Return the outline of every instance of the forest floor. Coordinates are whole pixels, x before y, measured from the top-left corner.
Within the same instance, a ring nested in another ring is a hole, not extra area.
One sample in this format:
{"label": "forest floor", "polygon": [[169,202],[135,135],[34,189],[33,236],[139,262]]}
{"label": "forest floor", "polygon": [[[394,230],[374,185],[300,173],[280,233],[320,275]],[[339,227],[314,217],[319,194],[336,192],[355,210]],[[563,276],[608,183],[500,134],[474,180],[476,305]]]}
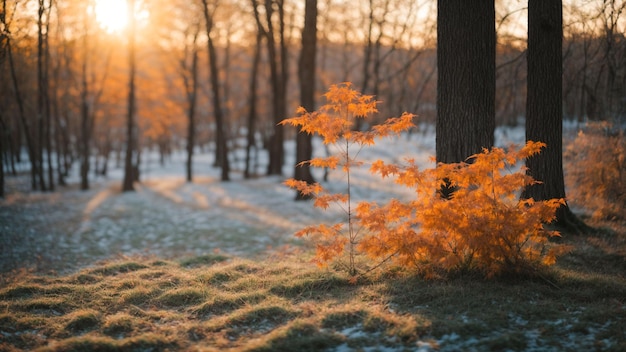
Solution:
{"label": "forest floor", "polygon": [[[626,350],[626,224],[617,222],[591,223],[598,230],[586,236],[567,234],[560,240],[574,248],[541,278],[487,281],[470,275],[428,282],[404,272],[377,273],[352,285],[344,273],[333,269],[320,270],[308,263],[310,243],[293,237],[294,232],[309,224],[342,221],[342,210],[316,211],[309,202],[293,202],[294,193],[282,184],[282,177],[263,177],[245,181],[235,172],[231,182],[220,182],[208,158],[196,157],[194,183],[185,183],[181,176],[182,154],[163,166],[148,160],[135,193],[120,193],[120,169],[114,169],[108,177],[94,180],[89,191],[79,191],[75,181],[53,193],[31,192],[27,174],[7,178],[7,196],[0,203],[0,351],[25,350],[236,350],[417,351],[498,350],[531,351]],[[429,139],[416,143],[407,139],[384,144],[369,157],[396,159],[422,151],[418,156],[426,165],[435,140]],[[356,172],[354,197],[378,200],[407,197],[407,192]],[[344,179],[331,175],[330,186],[341,192]]]}

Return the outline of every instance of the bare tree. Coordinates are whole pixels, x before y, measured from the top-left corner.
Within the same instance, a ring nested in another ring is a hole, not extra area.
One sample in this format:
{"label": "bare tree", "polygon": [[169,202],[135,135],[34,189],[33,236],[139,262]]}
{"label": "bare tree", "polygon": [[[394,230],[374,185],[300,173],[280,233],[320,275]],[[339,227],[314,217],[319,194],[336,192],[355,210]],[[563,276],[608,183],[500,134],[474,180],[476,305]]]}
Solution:
{"label": "bare tree", "polygon": [[255,136],[257,113],[257,104],[258,98],[257,94],[258,78],[258,74],[261,56],[262,37],[261,33],[257,33],[254,49],[251,69],[249,81],[249,93],[248,104],[249,108],[247,120],[246,148],[246,152],[244,174],[244,178],[249,178],[252,176],[251,167],[251,154],[252,148],[256,146]]}
{"label": "bare tree", "polygon": [[[36,146],[33,135],[31,123],[26,114],[25,107],[25,102],[20,84],[13,52],[11,24],[6,17],[6,7],[3,7],[4,12],[3,21],[5,37],[5,48],[8,61],[13,90],[18,113],[17,113],[19,122],[23,130],[23,134],[26,140],[26,145],[31,167],[31,186],[33,190],[38,189],[38,180],[40,175],[43,171],[39,167],[40,163],[38,162]],[[5,2],[3,6],[7,4]]]}
{"label": "bare tree", "polygon": [[[258,0],[251,0],[258,31],[262,34],[266,41],[268,53],[270,70],[270,77],[272,89],[272,104],[273,120],[274,124],[273,131],[269,144],[269,156],[268,175],[278,175],[282,174],[282,168],[284,161],[284,128],[280,123],[286,116],[286,90],[288,78],[287,61],[287,44],[285,41],[285,15],[284,0],[263,0],[263,8],[265,15],[265,20],[261,19]],[[278,28],[275,28],[274,21],[278,21]]]}
{"label": "bare tree", "polygon": [[122,192],[134,191],[134,182],[138,180],[138,165],[135,165],[134,156],[136,151],[135,124],[136,101],[135,92],[136,61],[135,54],[136,19],[135,16],[135,0],[128,0],[129,26],[128,61],[129,65],[128,84],[127,116],[126,127],[126,148],[124,170],[124,177],[122,187]]}
{"label": "bare tree", "polygon": [[202,0],[203,10],[205,21],[207,40],[207,44],[209,59],[209,67],[211,87],[212,88],[213,106],[216,128],[216,160],[221,168],[221,181],[228,181],[229,177],[230,167],[228,157],[227,138],[226,133],[225,122],[222,109],[217,57],[217,53],[214,42],[214,16],[217,5],[217,1],[213,4],[213,8],[209,10],[209,5],[207,0]]}
{"label": "bare tree", "polygon": [[[199,33],[199,24],[192,27],[192,40],[190,44],[186,43],[185,50],[185,56],[180,61],[185,90],[187,101],[187,116],[188,120],[187,141],[187,151],[186,174],[186,178],[188,182],[192,182],[193,176],[193,172],[192,168],[193,162],[193,156],[195,144],[196,112],[198,88],[198,52],[197,41]],[[187,55],[191,55],[191,64],[188,63]]]}

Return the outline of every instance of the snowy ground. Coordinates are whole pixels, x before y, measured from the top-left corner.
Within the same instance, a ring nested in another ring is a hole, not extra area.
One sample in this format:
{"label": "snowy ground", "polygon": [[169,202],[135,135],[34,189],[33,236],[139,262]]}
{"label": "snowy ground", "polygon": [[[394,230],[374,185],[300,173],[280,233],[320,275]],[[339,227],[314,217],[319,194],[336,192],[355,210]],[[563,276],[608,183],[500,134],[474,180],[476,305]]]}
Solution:
{"label": "snowy ground", "polygon": [[[282,184],[285,177],[261,177],[245,181],[239,172],[233,172],[231,182],[219,182],[219,170],[211,167],[212,159],[210,153],[195,156],[194,183],[184,182],[184,152],[178,152],[161,167],[155,154],[145,157],[141,170],[141,181],[135,192],[120,193],[122,170],[114,168],[106,178],[93,179],[90,191],[79,191],[75,177],[70,185],[52,193],[31,192],[27,176],[7,178],[7,197],[0,201],[0,274],[22,268],[29,268],[42,272],[55,271],[63,273],[109,258],[122,255],[145,254],[169,258],[220,252],[246,257],[262,257],[287,246],[302,246],[306,243],[293,237],[293,233],[309,224],[340,221],[345,217],[340,208],[332,208],[326,212],[313,208],[311,202],[294,202],[294,192]],[[375,146],[362,151],[360,156],[368,160],[383,159],[389,162],[399,162],[405,157],[412,157],[425,167],[433,165],[429,158],[434,155],[435,139],[432,126],[422,126],[419,131],[409,136],[381,141]],[[369,174],[365,166],[352,174],[353,194],[357,201],[361,199],[382,201],[391,197],[410,197],[410,192]],[[482,345],[479,338],[462,341],[453,333],[435,342],[419,342],[418,351],[432,351],[445,346],[442,350],[473,350]],[[496,130],[496,145],[501,146],[524,142],[523,128]],[[515,329],[523,330],[529,342],[528,350],[543,350],[537,344],[539,332],[525,328],[526,322],[513,315]],[[325,186],[336,191],[345,191],[345,177],[339,172],[333,172]],[[571,335],[568,339],[572,346],[591,345],[599,328],[586,335]],[[364,332],[357,325],[340,333],[350,338],[356,338]],[[290,176],[293,170],[291,166],[285,166],[284,175]],[[321,155],[325,154],[318,140],[315,150]],[[397,349],[377,346],[377,350],[395,351]],[[286,145],[287,151],[294,151],[291,141]],[[287,165],[293,165],[293,155],[289,155]],[[337,347],[336,351],[348,350],[347,345]],[[559,326],[564,323],[557,321],[545,323]],[[321,180],[321,169],[316,177]]]}
{"label": "snowy ground", "polygon": [[[259,256],[281,247],[302,245],[302,241],[294,238],[293,233],[304,226],[322,221],[333,222],[341,221],[343,214],[340,209],[331,209],[326,212],[313,208],[311,202],[294,202],[294,192],[282,184],[284,177],[261,177],[245,181],[239,172],[233,172],[231,182],[219,182],[219,170],[212,167],[212,156],[209,152],[195,156],[194,183],[184,182],[184,152],[177,152],[161,167],[155,154],[145,155],[141,169],[141,181],[136,192],[120,193],[122,169],[113,169],[106,178],[92,179],[90,191],[79,191],[76,175],[70,181],[70,185],[52,193],[31,192],[27,177],[7,177],[7,197],[0,201],[0,273],[26,267],[41,271],[54,270],[64,272],[108,258],[120,255],[149,254],[165,257],[196,255],[218,251],[248,257]],[[396,162],[411,156],[424,166],[433,166],[429,159],[434,153],[435,139],[432,126],[423,126],[410,136],[382,140],[375,146],[362,151],[358,156],[367,160],[381,159]],[[353,199],[380,200],[410,196],[410,192],[369,174],[366,167],[352,172]],[[523,139],[523,129],[497,131],[498,144],[521,143]],[[345,192],[345,177],[338,171],[330,174],[330,181],[324,185],[337,192]],[[291,176],[294,167],[285,166],[284,175]],[[315,148],[318,154],[324,155],[324,148],[318,144]],[[292,141],[285,146],[290,153],[294,148]],[[293,155],[288,155],[287,165],[293,165]],[[317,169],[320,180],[322,171]]]}

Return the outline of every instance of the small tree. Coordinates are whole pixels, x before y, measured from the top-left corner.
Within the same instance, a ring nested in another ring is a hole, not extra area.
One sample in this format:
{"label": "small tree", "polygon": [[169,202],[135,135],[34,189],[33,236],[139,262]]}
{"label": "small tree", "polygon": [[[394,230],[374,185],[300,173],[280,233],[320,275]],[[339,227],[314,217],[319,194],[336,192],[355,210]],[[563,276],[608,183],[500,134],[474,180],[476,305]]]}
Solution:
{"label": "small tree", "polygon": [[[323,265],[347,252],[349,262],[346,266],[352,275],[357,275],[356,256],[363,253],[380,264],[391,260],[404,267],[415,267],[426,276],[432,276],[439,271],[476,270],[488,277],[507,272],[531,273],[540,266],[553,264],[564,248],[548,243],[548,238],[559,233],[545,230],[543,224],[555,220],[555,212],[564,202],[563,198],[538,201],[531,199],[519,199],[520,192],[527,186],[538,183],[529,176],[524,168],[512,173],[504,173],[520,161],[538,153],[546,144],[530,141],[523,148],[505,151],[499,148],[486,149],[461,163],[439,163],[436,168],[420,170],[413,160],[407,159],[405,165],[387,164],[379,160],[372,163],[370,171],[383,177],[394,177],[397,184],[413,189],[416,198],[405,203],[395,199],[381,205],[371,202],[361,202],[353,207],[351,200],[351,169],[364,163],[355,158],[362,147],[374,144],[375,138],[398,134],[412,126],[413,115],[406,113],[364,132],[353,131],[352,126],[356,118],[363,118],[377,112],[376,103],[371,96],[364,96],[345,85],[332,86],[326,95],[327,103],[316,112],[308,112],[302,108],[298,109],[298,116],[282,122],[300,127],[303,132],[320,134],[324,144],[336,145],[341,153],[325,158],[316,158],[309,161],[310,165],[316,167],[340,168],[345,173],[348,187],[347,194],[330,194],[319,184],[309,184],[303,181],[287,180],[286,184],[304,194],[315,196],[314,206],[325,209],[332,203],[340,204],[346,212],[347,231],[342,224],[309,226],[298,232],[296,236],[315,235],[317,239],[315,263]],[[450,197],[441,197],[439,191],[444,184],[456,190]]]}
{"label": "small tree", "polygon": [[[345,247],[348,246],[349,260],[347,267],[352,274],[356,274],[355,257],[359,240],[359,234],[355,226],[355,220],[350,189],[351,168],[363,165],[356,158],[360,149],[367,145],[373,145],[375,138],[387,136],[392,133],[398,133],[413,126],[412,121],[413,115],[406,113],[398,118],[388,120],[386,124],[377,126],[371,131],[353,131],[356,119],[364,118],[377,112],[376,103],[371,96],[363,95],[352,89],[350,82],[342,85],[333,85],[325,95],[327,103],[316,112],[309,112],[301,107],[297,110],[298,116],[282,121],[281,124],[289,124],[299,127],[301,132],[310,134],[317,133],[322,137],[324,145],[333,145],[340,151],[339,156],[334,155],[324,158],[315,158],[309,161],[303,161],[314,167],[336,169],[340,167],[346,175],[348,186],[348,192],[344,194],[329,193],[318,183],[311,184],[305,181],[292,179],[285,181],[288,186],[295,189],[304,196],[315,196],[314,206],[326,209],[333,203],[341,204],[346,214],[348,229],[345,235],[341,233],[342,223],[331,226],[321,225],[308,227],[297,233],[297,237],[315,233],[320,235],[326,240],[317,244],[316,262],[323,266],[326,262],[344,252]],[[353,150],[356,145],[357,151]]]}

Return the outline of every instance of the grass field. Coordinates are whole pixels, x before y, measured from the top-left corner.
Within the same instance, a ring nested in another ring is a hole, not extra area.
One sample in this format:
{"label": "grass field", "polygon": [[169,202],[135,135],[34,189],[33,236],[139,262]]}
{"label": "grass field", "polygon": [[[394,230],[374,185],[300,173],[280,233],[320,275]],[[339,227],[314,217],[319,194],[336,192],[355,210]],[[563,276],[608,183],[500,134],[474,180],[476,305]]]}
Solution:
{"label": "grass field", "polygon": [[169,261],[153,257],[130,257],[102,263],[64,276],[17,273],[2,276],[0,293],[0,351],[38,350],[43,351],[161,351],[176,350],[205,351],[456,351],[460,350],[567,351],[593,350],[626,351],[626,284],[625,237],[623,232],[606,230],[590,236],[565,236],[564,241],[575,247],[556,266],[534,278],[501,278],[487,281],[470,274],[440,280],[424,281],[400,270],[378,271],[352,285],[344,273],[331,268],[321,270],[310,264],[306,253],[298,251],[262,261],[255,261],[216,254]]}

